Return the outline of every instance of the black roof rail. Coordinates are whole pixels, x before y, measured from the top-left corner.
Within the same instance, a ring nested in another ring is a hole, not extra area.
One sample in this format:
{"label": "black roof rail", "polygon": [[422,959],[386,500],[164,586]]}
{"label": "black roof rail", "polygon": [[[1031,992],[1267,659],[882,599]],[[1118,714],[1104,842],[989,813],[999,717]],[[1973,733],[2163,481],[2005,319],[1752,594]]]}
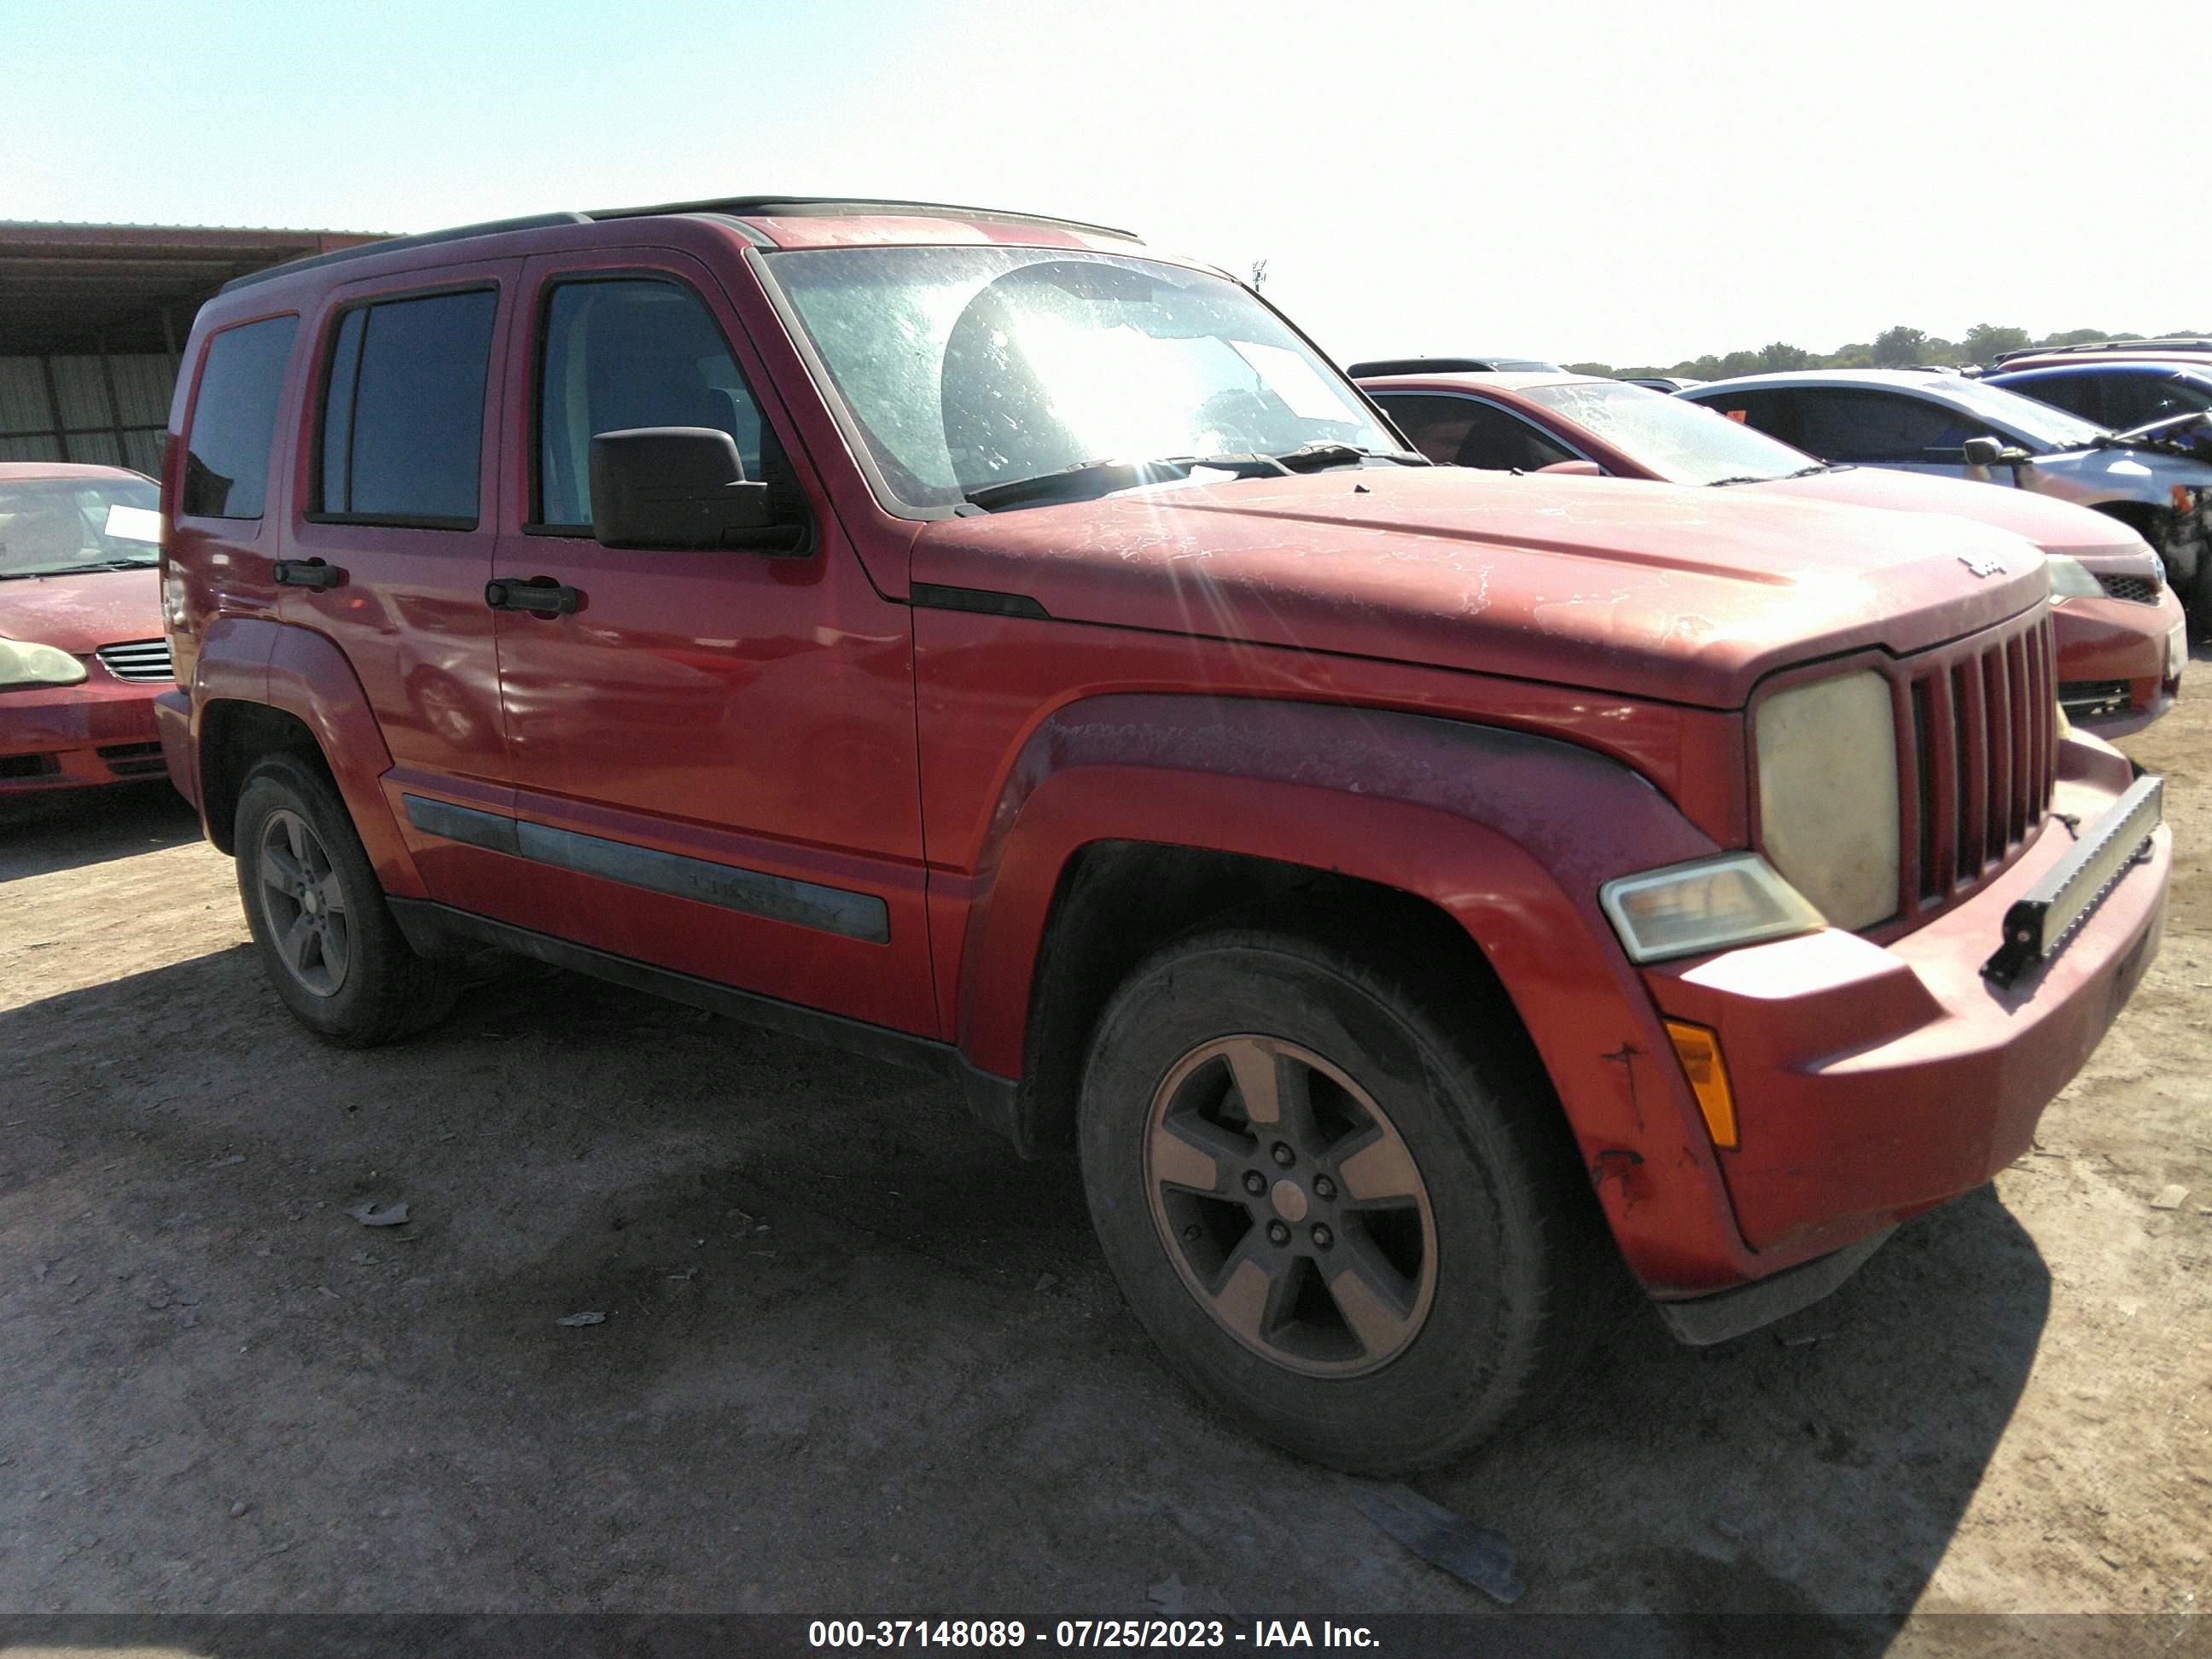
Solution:
{"label": "black roof rail", "polygon": [[682,214],[714,213],[738,216],[831,216],[867,213],[929,217],[957,217],[1055,228],[1136,241],[1142,240],[1136,233],[1121,228],[1024,212],[888,198],[761,195],[692,200],[633,207],[591,210],[584,216],[594,221]]}
{"label": "black roof rail", "polygon": [[2152,349],[2212,352],[2212,339],[2203,337],[2174,336],[2169,337],[2136,337],[2075,343],[2068,345],[2032,347],[2000,354],[1995,361],[1998,365],[2020,357],[2113,350],[2123,351]]}
{"label": "black roof rail", "polygon": [[520,231],[595,222],[670,215],[712,213],[736,216],[825,216],[865,213],[894,213],[908,216],[956,217],[1066,229],[1140,243],[1138,234],[1125,229],[1034,214],[939,204],[870,198],[756,196],[704,199],[633,207],[544,213],[390,238],[292,260],[232,279],[218,291],[227,293],[283,275],[371,255]]}
{"label": "black roof rail", "polygon": [[222,285],[218,293],[228,293],[282,276],[377,254],[517,231],[590,222],[584,216],[572,212],[554,212],[456,227],[442,230],[389,238],[289,261],[232,279]]}

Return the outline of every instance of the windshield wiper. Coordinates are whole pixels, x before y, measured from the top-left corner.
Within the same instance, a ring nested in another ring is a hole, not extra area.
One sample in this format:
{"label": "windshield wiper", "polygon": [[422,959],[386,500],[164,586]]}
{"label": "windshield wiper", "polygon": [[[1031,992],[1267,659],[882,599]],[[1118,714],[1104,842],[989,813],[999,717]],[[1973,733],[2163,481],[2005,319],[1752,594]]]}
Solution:
{"label": "windshield wiper", "polygon": [[2191,447],[2184,441],[2184,434],[2212,422],[2212,410],[2197,410],[2166,417],[2124,430],[2111,433],[2100,439],[2097,447],[2116,447],[2149,445],[2172,446],[2186,451]]}
{"label": "windshield wiper", "polygon": [[83,574],[102,570],[145,568],[151,568],[157,562],[157,559],[112,559],[89,562],[22,574],[44,576]]}
{"label": "windshield wiper", "polygon": [[1429,465],[1427,458],[1402,452],[1379,452],[1332,441],[1318,441],[1268,457],[1291,473],[1305,473],[1346,465],[1358,465],[1370,459],[1389,459],[1402,465]]}
{"label": "windshield wiper", "polygon": [[1143,462],[1102,459],[1077,464],[1050,472],[981,486],[965,494],[966,501],[989,511],[1044,502],[1095,499],[1125,489],[1182,481],[1199,469],[1231,471],[1245,477],[1304,473],[1382,459],[1403,465],[1432,465],[1426,457],[1407,452],[1380,452],[1323,441],[1273,455],[1254,452],[1167,457]]}
{"label": "windshield wiper", "polygon": [[[1100,458],[1046,473],[988,484],[965,493],[965,501],[988,511],[1042,501],[1091,499],[1143,483],[1162,481],[1153,475],[1178,463],[1139,463]],[[1188,465],[1166,474],[1170,477],[1183,476]]]}
{"label": "windshield wiper", "polygon": [[1772,475],[1738,475],[1710,481],[1707,487],[1717,488],[1772,481]]}

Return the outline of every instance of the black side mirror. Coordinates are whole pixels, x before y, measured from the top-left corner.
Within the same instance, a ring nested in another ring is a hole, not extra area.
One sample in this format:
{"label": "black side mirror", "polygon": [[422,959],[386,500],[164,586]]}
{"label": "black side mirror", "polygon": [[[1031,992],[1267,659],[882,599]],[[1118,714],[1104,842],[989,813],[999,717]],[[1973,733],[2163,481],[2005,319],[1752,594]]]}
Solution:
{"label": "black side mirror", "polygon": [[611,549],[701,550],[744,547],[767,552],[793,552],[805,538],[803,526],[780,523],[769,483],[748,481],[734,441],[724,431],[706,428],[663,426],[597,434],[590,441],[589,466],[594,539]]}

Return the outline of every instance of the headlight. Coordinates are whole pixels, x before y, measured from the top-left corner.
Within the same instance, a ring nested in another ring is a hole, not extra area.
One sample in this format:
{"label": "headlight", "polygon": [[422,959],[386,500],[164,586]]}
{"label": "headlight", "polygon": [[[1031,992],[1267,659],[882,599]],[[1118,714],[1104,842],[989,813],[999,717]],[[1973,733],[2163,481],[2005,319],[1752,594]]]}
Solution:
{"label": "headlight", "polygon": [[1641,963],[1818,929],[1823,924],[1822,915],[1757,854],[1743,852],[1677,866],[1609,881],[1601,890],[1601,902],[1632,962]]}
{"label": "headlight", "polygon": [[82,659],[53,647],[30,641],[0,639],[0,691],[38,686],[64,686],[82,683],[87,678],[87,670]]}
{"label": "headlight", "polygon": [[1758,708],[1755,732],[1761,847],[1779,873],[1833,925],[1855,931],[1888,919],[1898,908],[1899,877],[1898,756],[1890,684],[1881,674],[1867,671],[1796,685],[1766,697]]}
{"label": "headlight", "polygon": [[2092,573],[2076,559],[2061,555],[2047,555],[2046,559],[2051,597],[2055,599],[2068,598],[2098,598],[2102,596],[2102,587]]}

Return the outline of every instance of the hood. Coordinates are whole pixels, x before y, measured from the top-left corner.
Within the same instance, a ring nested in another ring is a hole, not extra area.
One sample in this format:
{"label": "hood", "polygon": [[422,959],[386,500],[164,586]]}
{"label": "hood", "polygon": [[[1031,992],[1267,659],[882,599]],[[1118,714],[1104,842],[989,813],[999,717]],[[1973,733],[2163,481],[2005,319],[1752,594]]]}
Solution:
{"label": "hood", "polygon": [[2046,552],[2081,558],[2105,574],[2151,576],[2156,569],[2150,545],[2129,526],[2091,508],[2013,487],[1862,466],[1742,486],[1771,495],[1845,505],[1951,514],[1994,526],[2032,541]]}
{"label": "hood", "polygon": [[1026,596],[1057,618],[1409,662],[1713,707],[1738,708],[1765,673],[1812,658],[1875,645],[1903,655],[1990,625],[2042,602],[2047,585],[2040,557],[2014,536],[1950,517],[1867,511],[1729,491],[1629,481],[1443,468],[1360,471],[1139,490],[1097,501],[931,522],[914,543],[912,580]]}
{"label": "hood", "polygon": [[110,643],[160,639],[163,635],[158,569],[151,565],[143,568],[108,570],[46,577],[28,577],[0,581],[0,636],[47,644],[81,657]]}

